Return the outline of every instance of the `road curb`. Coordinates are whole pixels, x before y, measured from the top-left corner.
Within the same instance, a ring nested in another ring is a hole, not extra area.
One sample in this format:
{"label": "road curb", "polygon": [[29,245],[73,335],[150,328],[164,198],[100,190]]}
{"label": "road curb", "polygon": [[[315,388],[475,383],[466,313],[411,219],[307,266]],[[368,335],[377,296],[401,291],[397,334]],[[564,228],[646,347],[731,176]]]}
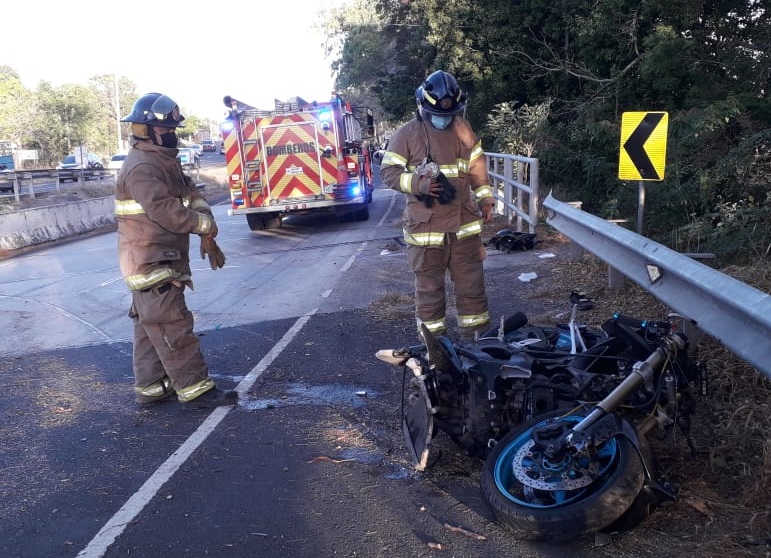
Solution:
{"label": "road curb", "polygon": [[114,225],[116,221],[114,211],[114,195],[91,199],[37,208],[27,209],[12,213],[3,214],[0,220],[0,250],[14,250],[81,234]]}

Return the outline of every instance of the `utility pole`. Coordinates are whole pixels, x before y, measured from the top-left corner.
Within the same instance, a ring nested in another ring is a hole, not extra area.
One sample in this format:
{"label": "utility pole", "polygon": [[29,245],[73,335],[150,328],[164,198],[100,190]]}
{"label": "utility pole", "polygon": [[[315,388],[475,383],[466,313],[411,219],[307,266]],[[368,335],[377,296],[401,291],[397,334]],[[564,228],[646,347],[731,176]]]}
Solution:
{"label": "utility pole", "polygon": [[115,107],[116,114],[117,132],[117,153],[120,153],[122,151],[121,128],[121,120],[119,94],[119,84],[118,75],[114,73],[114,85]]}

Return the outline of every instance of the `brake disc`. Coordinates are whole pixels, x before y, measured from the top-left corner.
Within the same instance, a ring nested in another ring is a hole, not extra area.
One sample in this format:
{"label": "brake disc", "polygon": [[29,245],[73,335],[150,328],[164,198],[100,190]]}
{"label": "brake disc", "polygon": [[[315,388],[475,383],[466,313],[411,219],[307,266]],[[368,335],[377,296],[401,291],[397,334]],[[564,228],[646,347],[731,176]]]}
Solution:
{"label": "brake disc", "polygon": [[[541,451],[534,449],[535,444],[534,440],[528,440],[515,454],[511,464],[514,475],[523,485],[539,490],[550,491],[565,491],[574,490],[586,487],[596,479],[599,471],[599,462],[586,458],[580,459],[568,454],[559,462],[553,462]],[[587,463],[585,467],[582,463],[585,459]]]}

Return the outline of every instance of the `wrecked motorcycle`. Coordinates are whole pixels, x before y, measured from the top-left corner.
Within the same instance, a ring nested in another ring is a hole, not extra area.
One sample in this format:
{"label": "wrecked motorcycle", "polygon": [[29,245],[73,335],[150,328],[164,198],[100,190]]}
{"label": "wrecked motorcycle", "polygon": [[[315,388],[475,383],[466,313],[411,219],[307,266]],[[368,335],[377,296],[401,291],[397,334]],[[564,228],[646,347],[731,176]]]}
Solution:
{"label": "wrecked motorcycle", "polygon": [[484,459],[481,481],[482,492],[500,522],[522,539],[562,542],[598,531],[623,531],[640,523],[657,504],[676,500],[676,488],[658,476],[655,460],[645,436],[655,427],[666,429],[680,428],[693,450],[688,434],[689,416],[693,409],[693,394],[706,386],[705,368],[688,356],[688,339],[668,321],[649,321],[616,314],[593,332],[575,320],[579,301],[573,296],[573,311],[570,323],[552,327],[532,326],[521,312],[501,322],[500,326],[468,343],[454,343],[421,327],[422,345],[377,352],[378,359],[404,368],[402,423],[406,444],[416,470],[427,468],[431,440],[442,430],[468,454]]}

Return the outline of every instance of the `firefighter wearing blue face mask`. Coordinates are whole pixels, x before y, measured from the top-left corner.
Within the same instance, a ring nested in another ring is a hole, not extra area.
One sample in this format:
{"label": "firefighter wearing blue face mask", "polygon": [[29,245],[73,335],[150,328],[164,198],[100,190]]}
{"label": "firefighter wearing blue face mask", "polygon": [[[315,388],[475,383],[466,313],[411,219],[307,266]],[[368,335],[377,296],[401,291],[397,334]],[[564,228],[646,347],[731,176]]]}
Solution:
{"label": "firefighter wearing blue face mask", "polygon": [[416,89],[417,115],[391,136],[381,164],[381,177],[384,185],[407,196],[404,220],[404,239],[408,246],[408,262],[415,279],[416,319],[433,333],[443,335],[447,332],[445,278],[448,270],[454,285],[458,324],[461,340],[472,340],[475,332],[488,330],[490,320],[483,273],[484,246],[481,239],[482,223],[492,221],[494,201],[488,175],[485,156],[479,139],[463,115],[467,98],[452,75],[443,71],[435,71]]}

